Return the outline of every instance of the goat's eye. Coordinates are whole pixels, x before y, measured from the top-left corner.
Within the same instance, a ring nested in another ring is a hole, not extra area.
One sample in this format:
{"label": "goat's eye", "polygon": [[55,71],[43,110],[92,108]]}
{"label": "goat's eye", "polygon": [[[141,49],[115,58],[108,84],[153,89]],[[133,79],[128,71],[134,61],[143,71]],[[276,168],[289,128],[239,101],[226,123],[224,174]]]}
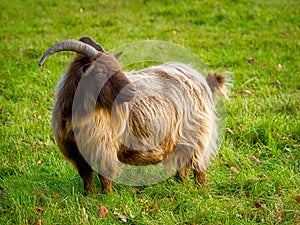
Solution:
{"label": "goat's eye", "polygon": [[84,65],[78,69],[78,73],[79,72],[81,76],[86,72],[90,65],[91,64],[86,64]]}
{"label": "goat's eye", "polygon": [[82,76],[84,72],[83,69],[83,67],[80,67],[78,70],[79,74]]}

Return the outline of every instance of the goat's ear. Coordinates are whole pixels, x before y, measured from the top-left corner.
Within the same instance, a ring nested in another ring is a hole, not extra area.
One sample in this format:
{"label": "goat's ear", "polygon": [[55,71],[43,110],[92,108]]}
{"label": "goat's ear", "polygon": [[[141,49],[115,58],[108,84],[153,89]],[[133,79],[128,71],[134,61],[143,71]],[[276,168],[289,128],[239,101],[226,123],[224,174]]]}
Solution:
{"label": "goat's ear", "polygon": [[121,58],[120,57],[123,53],[124,52],[120,52],[116,54],[113,56],[117,59]]}
{"label": "goat's ear", "polygon": [[89,37],[82,37],[78,40],[87,44],[88,44],[93,47],[98,51],[105,52],[101,45],[91,38]]}

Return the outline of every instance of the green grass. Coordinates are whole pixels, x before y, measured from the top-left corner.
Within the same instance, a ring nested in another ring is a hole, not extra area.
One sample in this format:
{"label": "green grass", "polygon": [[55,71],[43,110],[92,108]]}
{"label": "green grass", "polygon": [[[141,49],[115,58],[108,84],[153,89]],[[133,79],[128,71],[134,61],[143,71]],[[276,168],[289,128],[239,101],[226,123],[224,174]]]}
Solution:
{"label": "green grass", "polygon": [[[34,1],[2,0],[0,15],[1,22],[0,45],[0,224],[37,224],[40,219],[43,224],[122,224],[116,213],[126,216],[128,224],[300,224],[300,175],[300,71],[300,5],[298,0],[278,0],[256,1],[252,0],[192,1],[100,1]],[[51,130],[51,110],[55,86],[73,54],[63,53],[53,56],[42,71],[38,66],[39,58],[50,45],[68,38],[79,38],[86,35],[93,37],[108,50],[126,43],[149,39],[169,41],[183,46],[193,51],[213,70],[233,72],[235,76],[231,99],[227,102],[226,133],[218,155],[209,168],[207,185],[198,190],[192,181],[177,184],[172,178],[158,184],[142,188],[114,184],[116,191],[109,195],[95,194],[84,197],[81,180],[72,166],[64,160],[54,142]],[[109,211],[109,216],[103,220],[96,213],[103,204]],[[240,94],[240,90],[249,90],[252,95]],[[272,85],[278,80],[279,86]],[[255,61],[247,62],[252,57]],[[85,210],[88,220],[84,215]]]}

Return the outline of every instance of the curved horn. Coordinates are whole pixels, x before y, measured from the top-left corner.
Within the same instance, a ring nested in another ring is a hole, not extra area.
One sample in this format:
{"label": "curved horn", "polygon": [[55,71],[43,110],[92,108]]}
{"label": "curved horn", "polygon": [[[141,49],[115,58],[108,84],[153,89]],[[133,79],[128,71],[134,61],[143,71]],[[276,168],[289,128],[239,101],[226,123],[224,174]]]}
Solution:
{"label": "curved horn", "polygon": [[100,44],[99,44],[94,40],[92,38],[85,36],[87,37],[82,37],[78,40],[80,41],[90,45],[96,49],[97,50],[102,52],[106,52],[105,51]]}
{"label": "curved horn", "polygon": [[39,67],[40,66],[44,63],[48,56],[60,51],[72,51],[83,54],[84,55],[92,59],[95,59],[99,53],[96,49],[89,45],[80,41],[70,39],[58,43],[49,48],[44,54],[41,59],[39,63]]}

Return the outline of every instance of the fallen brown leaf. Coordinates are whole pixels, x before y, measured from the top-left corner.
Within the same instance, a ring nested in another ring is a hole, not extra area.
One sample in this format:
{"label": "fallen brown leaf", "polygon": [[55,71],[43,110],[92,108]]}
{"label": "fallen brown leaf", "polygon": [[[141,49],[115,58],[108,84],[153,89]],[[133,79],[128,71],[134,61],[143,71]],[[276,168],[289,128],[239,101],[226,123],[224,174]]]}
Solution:
{"label": "fallen brown leaf", "polygon": [[234,133],[230,128],[226,128],[226,131],[233,135]]}
{"label": "fallen brown leaf", "polygon": [[255,164],[259,164],[262,162],[254,156],[252,155],[248,156],[248,158],[254,162]]}
{"label": "fallen brown leaf", "polygon": [[255,201],[255,205],[257,208],[261,208],[265,209],[268,207],[266,205],[262,203],[258,200]]}
{"label": "fallen brown leaf", "polygon": [[122,214],[118,212],[115,212],[114,215],[123,222],[127,222],[127,220],[126,216],[125,216]]}
{"label": "fallen brown leaf", "polygon": [[254,63],[255,61],[256,60],[252,57],[250,57],[247,59],[248,63]]}
{"label": "fallen brown leaf", "polygon": [[176,35],[182,33],[182,30],[180,29],[175,29],[174,31],[173,29],[173,34]]}
{"label": "fallen brown leaf", "polygon": [[44,210],[42,209],[44,208],[35,206],[34,208],[36,212],[42,212]]}
{"label": "fallen brown leaf", "polygon": [[6,192],[6,188],[0,187],[0,196],[5,194]]}
{"label": "fallen brown leaf", "polygon": [[239,123],[237,125],[240,130],[242,131],[246,131],[247,129],[247,127]]}
{"label": "fallen brown leaf", "polygon": [[140,189],[137,189],[133,190],[133,193],[136,194],[140,194],[144,192],[144,190]]}
{"label": "fallen brown leaf", "polygon": [[56,193],[54,197],[56,199],[60,199],[61,195],[60,197],[60,194]]}
{"label": "fallen brown leaf", "polygon": [[42,225],[42,223],[41,219],[38,219],[35,224],[38,225]]}
{"label": "fallen brown leaf", "polygon": [[273,83],[273,87],[277,87],[281,85],[281,82],[278,80],[277,80]]}
{"label": "fallen brown leaf", "polygon": [[148,203],[148,200],[144,198],[141,198],[140,201],[141,203],[146,204]]}
{"label": "fallen brown leaf", "polygon": [[297,202],[300,202],[300,194],[299,194],[298,195],[297,194],[295,198]]}
{"label": "fallen brown leaf", "polygon": [[42,164],[42,161],[41,160],[37,160],[36,162],[36,166],[37,164],[38,166]]}
{"label": "fallen brown leaf", "polygon": [[240,94],[243,94],[250,95],[253,93],[248,90],[241,90],[237,92]]}
{"label": "fallen brown leaf", "polygon": [[235,173],[239,173],[239,170],[235,167],[230,167],[230,170]]}
{"label": "fallen brown leaf", "polygon": [[33,117],[37,119],[41,119],[43,118],[39,115],[35,113],[33,113]]}
{"label": "fallen brown leaf", "polygon": [[98,216],[99,216],[103,219],[107,217],[108,217],[109,213],[109,212],[106,207],[102,206],[101,206],[98,211]]}
{"label": "fallen brown leaf", "polygon": [[88,219],[88,215],[85,208],[83,206],[83,220],[87,221]]}
{"label": "fallen brown leaf", "polygon": [[284,214],[280,215],[278,217],[278,222],[282,222],[284,219]]}
{"label": "fallen brown leaf", "polygon": [[167,197],[168,201],[170,202],[174,202],[175,201],[174,198],[170,197]]}

